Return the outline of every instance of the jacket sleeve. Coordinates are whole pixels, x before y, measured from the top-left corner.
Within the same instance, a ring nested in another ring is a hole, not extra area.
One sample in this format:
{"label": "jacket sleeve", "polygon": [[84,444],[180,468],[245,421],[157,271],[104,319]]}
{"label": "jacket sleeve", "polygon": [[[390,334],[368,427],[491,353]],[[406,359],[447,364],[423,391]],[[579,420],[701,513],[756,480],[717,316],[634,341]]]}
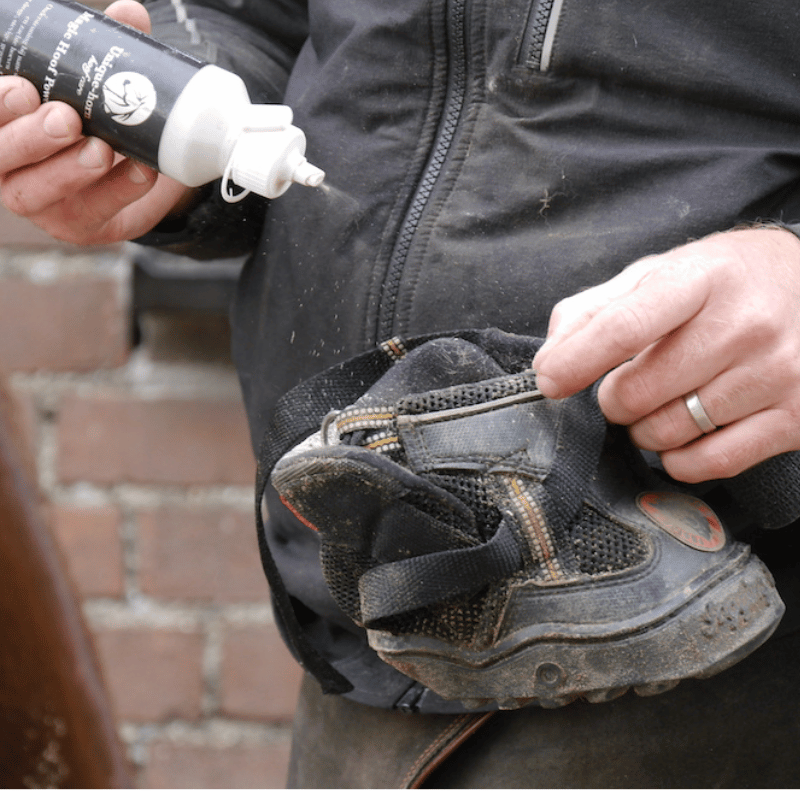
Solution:
{"label": "jacket sleeve", "polygon": [[[280,103],[295,59],[307,36],[307,0],[144,0],[153,24],[152,34],[161,41],[235,73],[243,79],[254,103]],[[200,259],[230,257],[247,253],[254,245],[262,225],[268,201],[252,194],[238,204],[227,204],[220,196],[218,180],[204,189],[202,201],[182,218],[163,224],[139,239],[137,243]]]}

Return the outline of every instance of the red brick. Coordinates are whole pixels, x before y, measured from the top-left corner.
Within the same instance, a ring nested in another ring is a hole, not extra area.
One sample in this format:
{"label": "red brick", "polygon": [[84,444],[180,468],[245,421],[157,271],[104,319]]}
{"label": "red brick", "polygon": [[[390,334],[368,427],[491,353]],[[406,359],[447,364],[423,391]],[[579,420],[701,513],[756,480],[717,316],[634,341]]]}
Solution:
{"label": "red brick", "polygon": [[226,602],[266,602],[269,598],[267,585],[259,558],[253,514],[227,509],[199,509],[171,506],[142,512],[138,517],[140,586],[145,593],[163,598]]}
{"label": "red brick", "polygon": [[156,722],[176,718],[195,721],[200,715],[203,687],[202,667],[203,637],[199,634],[157,630],[115,630],[98,630],[94,636],[110,693],[119,721]]}
{"label": "red brick", "polygon": [[290,721],[294,712],[302,674],[302,670],[289,653],[274,625],[229,630],[224,640],[221,675],[220,704],[222,713],[234,717],[275,721]]}
{"label": "red brick", "polygon": [[243,408],[238,400],[176,399],[143,400],[122,394],[107,394],[89,397],[72,395],[65,398],[58,418],[58,473],[63,482],[86,481],[108,484],[128,481],[147,484],[196,484],[201,485],[230,484],[253,485],[255,470]]}
{"label": "red brick", "polygon": [[50,514],[54,534],[66,559],[69,573],[80,594],[85,597],[120,597],[124,590],[123,550],[119,531],[121,518],[119,510],[113,507],[85,508],[70,506],[58,506],[51,509]]}
{"label": "red brick", "polygon": [[12,390],[6,385],[13,407],[4,413],[10,414],[18,427],[20,444],[21,449],[28,451],[33,459],[37,440],[37,413],[33,397],[29,393]]}
{"label": "red brick", "polygon": [[152,745],[145,774],[145,788],[152,789],[282,789],[286,786],[289,758],[289,743],[279,742],[257,745],[239,745],[227,748],[201,747],[160,742]]}
{"label": "red brick", "polygon": [[32,283],[21,279],[7,279],[0,282],[0,363],[8,371],[86,371],[117,366],[125,362],[127,354],[127,332],[126,313],[120,302],[118,286],[114,281],[81,277],[43,284]]}

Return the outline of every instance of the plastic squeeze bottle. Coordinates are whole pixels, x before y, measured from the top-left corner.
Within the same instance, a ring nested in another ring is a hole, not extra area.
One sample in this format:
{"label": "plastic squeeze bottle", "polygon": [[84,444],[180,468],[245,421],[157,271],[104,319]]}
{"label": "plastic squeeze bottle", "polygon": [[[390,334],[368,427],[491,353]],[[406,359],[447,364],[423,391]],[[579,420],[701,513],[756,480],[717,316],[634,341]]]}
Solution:
{"label": "plastic squeeze bottle", "polygon": [[[325,173],[305,160],[306,141],[303,132],[292,124],[292,111],[287,105],[252,105],[243,81],[235,74],[192,57],[71,0],[0,0],[0,75],[21,75],[36,85],[43,101],[60,100],[75,108],[83,118],[84,132],[104,140],[119,152],[140,161],[192,188],[222,177],[222,194],[229,202],[238,201],[251,191],[272,199],[284,193],[293,182],[315,187],[323,181]],[[230,182],[241,188],[237,193],[228,188]]]}

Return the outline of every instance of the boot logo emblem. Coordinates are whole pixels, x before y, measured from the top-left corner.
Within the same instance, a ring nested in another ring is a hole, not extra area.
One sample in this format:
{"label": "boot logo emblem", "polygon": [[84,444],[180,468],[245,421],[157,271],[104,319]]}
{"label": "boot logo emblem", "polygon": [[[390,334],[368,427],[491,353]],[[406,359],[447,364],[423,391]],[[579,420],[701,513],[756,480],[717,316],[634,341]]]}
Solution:
{"label": "boot logo emblem", "polygon": [[688,546],[701,551],[712,552],[722,549],[726,542],[726,536],[721,522],[709,506],[697,498],[687,495],[671,492],[647,492],[637,496],[637,504],[641,511],[653,522],[672,536]]}

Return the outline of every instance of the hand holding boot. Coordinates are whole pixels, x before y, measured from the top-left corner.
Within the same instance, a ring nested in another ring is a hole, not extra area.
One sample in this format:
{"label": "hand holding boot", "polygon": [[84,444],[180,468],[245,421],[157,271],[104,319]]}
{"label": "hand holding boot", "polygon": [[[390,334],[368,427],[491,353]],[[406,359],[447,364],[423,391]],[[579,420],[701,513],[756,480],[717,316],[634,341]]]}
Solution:
{"label": "hand holding boot", "polygon": [[[553,311],[547,342],[534,359],[542,392],[553,398],[568,397],[605,375],[599,390],[600,406],[610,422],[629,426],[632,439],[640,448],[660,452],[666,470],[679,481],[694,482],[731,477],[778,453],[800,449],[800,240],[789,230],[768,227],[737,230],[713,235],[662,254],[637,261],[610,281],[560,302]],[[690,395],[696,392],[700,408]]]}

